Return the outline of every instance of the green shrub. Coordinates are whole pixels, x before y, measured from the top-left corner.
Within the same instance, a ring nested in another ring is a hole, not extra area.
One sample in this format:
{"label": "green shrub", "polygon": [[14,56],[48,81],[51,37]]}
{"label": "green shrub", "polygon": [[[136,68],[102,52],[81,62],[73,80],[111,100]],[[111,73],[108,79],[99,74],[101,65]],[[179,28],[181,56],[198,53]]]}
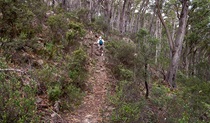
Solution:
{"label": "green shrub", "polygon": [[128,69],[122,68],[121,67],[120,72],[121,80],[132,80],[133,78],[133,72]]}
{"label": "green shrub", "polygon": [[63,37],[68,29],[68,27],[66,25],[68,24],[67,19],[63,13],[59,13],[61,14],[58,14],[51,16],[48,18],[47,23],[50,27],[52,31],[51,33],[53,34],[49,34],[53,43],[57,43],[61,42],[62,39],[65,39]]}
{"label": "green shrub", "polygon": [[[5,72],[0,72],[0,82],[1,80],[0,89],[0,111],[1,113],[0,118],[0,122],[6,123],[9,122],[39,122],[39,116],[37,116],[36,112],[35,99],[36,87],[34,82],[33,81],[29,81],[30,85],[24,85],[20,78],[21,77],[18,77],[16,73],[11,72],[3,73]],[[6,67],[6,66],[5,59],[4,61],[1,57],[0,59],[0,68],[2,68]]]}
{"label": "green shrub", "polygon": [[52,30],[56,32],[56,31],[61,30],[67,30],[67,25],[66,27],[67,23],[67,20],[64,19],[66,19],[64,15],[62,14],[55,14],[57,15],[50,16],[47,21],[47,23],[51,28]]}
{"label": "green shrub", "polygon": [[[157,107],[152,110],[156,111],[157,110],[159,111],[155,114],[151,114],[149,110],[144,113],[148,114],[143,117],[145,117],[149,116],[154,118],[154,116],[157,121],[163,121],[162,119],[166,118],[164,122],[168,122],[175,123],[180,122],[178,123],[192,122],[196,122],[203,123],[209,121],[210,116],[209,107],[210,102],[209,101],[209,96],[210,91],[209,86],[210,86],[208,82],[204,82],[198,79],[194,78],[190,78],[188,79],[184,78],[180,79],[179,77],[178,81],[181,81],[179,90],[170,91],[170,89],[169,88],[164,86],[165,85],[158,85],[154,83],[150,92],[150,106],[155,107]],[[164,115],[160,115],[164,112],[165,112]]]}
{"label": "green shrub", "polygon": [[118,82],[118,84],[116,88],[116,91],[115,95],[111,96],[110,99],[111,105],[112,103],[115,107],[115,108],[111,116],[111,122],[122,123],[120,122],[128,123],[133,122],[137,122],[141,116],[140,113],[144,105],[145,101],[145,100],[141,98],[139,86],[138,87],[135,83],[128,81],[124,81],[126,80]]}
{"label": "green shrub", "polygon": [[124,42],[125,41],[111,41],[113,42],[108,42],[106,46],[109,52],[109,54],[112,54],[112,58],[110,60],[115,62],[115,64],[119,64],[121,63],[127,67],[133,67],[134,63],[135,56],[134,58],[134,56],[135,48],[133,44]]}
{"label": "green shrub", "polygon": [[[158,110],[158,112],[154,114],[151,114],[150,111],[146,111],[146,114],[150,114],[150,117],[156,118],[152,120],[171,122],[174,123],[179,121],[176,119],[181,117],[183,112],[184,112],[184,108],[183,107],[184,103],[182,99],[181,97],[180,99],[181,93],[175,91],[175,92],[170,91],[170,89],[169,88],[164,86],[165,85],[159,85],[155,83],[154,82],[152,88],[150,92],[151,97],[150,102],[151,106],[153,106],[157,108],[152,110]],[[163,112],[167,112],[163,114],[165,115],[161,115]],[[165,120],[163,119],[166,118]]]}
{"label": "green shrub", "polygon": [[85,66],[87,62],[87,57],[86,52],[82,49],[81,48],[73,52],[71,60],[69,64],[69,77],[73,80],[73,84],[78,87],[80,88],[84,88],[85,84],[84,81],[86,80],[87,76],[87,70]]}
{"label": "green shrub", "polygon": [[50,101],[55,101],[59,99],[61,95],[61,89],[59,85],[56,85],[52,87],[49,87],[47,91],[49,98]]}
{"label": "green shrub", "polygon": [[[67,78],[63,79],[62,76],[66,76],[60,72],[61,68],[59,69],[52,65],[48,64],[45,65],[43,65],[42,68],[41,68],[34,70],[32,74],[33,76],[37,81],[38,89],[37,94],[39,95],[44,94],[48,94],[49,99],[52,101],[54,101],[59,98],[62,92],[59,91],[60,90],[62,91],[62,81],[67,81],[64,79],[70,79],[66,77]],[[61,75],[61,76],[58,75],[62,74]]]}
{"label": "green shrub", "polygon": [[119,106],[121,107],[115,110],[114,111],[111,118],[111,122],[116,123],[127,123],[136,122],[139,118],[142,104],[136,103],[124,103]]}
{"label": "green shrub", "polygon": [[187,106],[188,106],[186,110],[187,110],[187,115],[189,115],[189,122],[195,122],[193,121],[200,122],[205,122],[209,121],[210,117],[210,112],[209,108],[210,100],[209,101],[210,93],[210,83],[208,82],[203,82],[202,80],[191,77],[193,78],[186,79],[184,91],[183,96],[183,100],[187,100]]}
{"label": "green shrub", "polygon": [[43,53],[42,51],[43,54],[42,55],[48,59],[52,59],[56,57],[58,50],[56,45],[51,42],[52,43],[46,43],[46,44],[43,50],[42,49]]}
{"label": "green shrub", "polygon": [[139,120],[142,108],[144,105],[144,100],[133,102],[125,102],[121,100],[117,100],[119,101],[111,104],[114,104],[115,108],[112,113],[111,118],[111,122],[115,122],[119,123],[123,122],[128,123],[135,122]]}
{"label": "green shrub", "polygon": [[68,85],[68,86],[63,89],[64,90],[63,95],[61,102],[61,108],[62,110],[66,109],[70,109],[74,108],[74,107],[79,105],[80,104],[82,99],[84,95],[84,93],[80,90],[82,89],[78,88],[71,84]]}
{"label": "green shrub", "polygon": [[66,40],[68,41],[68,45],[69,45],[71,46],[79,43],[79,41],[76,41],[80,39],[79,37],[83,37],[85,35],[85,31],[83,25],[81,23],[75,22],[69,22],[68,27],[68,31],[66,33]]}
{"label": "green shrub", "polygon": [[144,101],[141,96],[142,91],[141,93],[140,87],[137,83],[133,82],[133,77],[134,73],[133,72],[133,68],[135,60],[134,53],[135,49],[135,45],[122,41],[111,41],[113,42],[108,42],[106,46],[108,50],[109,54],[111,54],[109,60],[114,65],[110,67],[115,77],[120,80],[117,83],[115,90],[116,94],[110,97],[110,101],[114,106],[115,108],[112,114],[111,118],[111,122],[118,123],[124,122],[125,123],[138,122],[141,115],[140,116],[141,109],[142,111]]}
{"label": "green shrub", "polygon": [[102,16],[98,16],[100,17],[96,17],[95,16],[94,21],[92,25],[93,26],[95,31],[98,32],[101,30],[104,32],[110,31],[108,29],[109,25],[107,24],[105,20],[106,18]]}
{"label": "green shrub", "polygon": [[0,20],[0,25],[2,29],[3,33],[2,32],[3,36],[7,36],[11,38],[15,38],[18,36],[23,32],[27,34],[28,38],[29,38],[34,35],[34,30],[32,27],[31,21],[33,20],[34,16],[34,14],[32,10],[27,3],[25,3],[18,1],[1,1],[0,4],[2,6],[1,13],[2,13],[4,18]]}

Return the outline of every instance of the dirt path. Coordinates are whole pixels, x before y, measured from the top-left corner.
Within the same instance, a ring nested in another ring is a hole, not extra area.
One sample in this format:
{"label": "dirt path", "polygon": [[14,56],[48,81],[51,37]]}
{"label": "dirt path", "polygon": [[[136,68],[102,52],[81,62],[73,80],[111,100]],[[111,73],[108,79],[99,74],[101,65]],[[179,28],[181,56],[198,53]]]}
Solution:
{"label": "dirt path", "polygon": [[104,57],[106,56],[99,56],[96,45],[93,45],[93,39],[88,41],[89,48],[88,50],[89,54],[92,58],[93,61],[95,61],[95,64],[90,64],[88,67],[90,75],[87,81],[87,83],[90,87],[89,91],[86,91],[86,95],[80,107],[70,114],[66,115],[67,119],[66,119],[68,123],[101,123],[103,122],[103,118],[102,114],[103,110],[107,109],[106,99],[107,93],[107,85],[109,82],[107,71],[104,64]]}

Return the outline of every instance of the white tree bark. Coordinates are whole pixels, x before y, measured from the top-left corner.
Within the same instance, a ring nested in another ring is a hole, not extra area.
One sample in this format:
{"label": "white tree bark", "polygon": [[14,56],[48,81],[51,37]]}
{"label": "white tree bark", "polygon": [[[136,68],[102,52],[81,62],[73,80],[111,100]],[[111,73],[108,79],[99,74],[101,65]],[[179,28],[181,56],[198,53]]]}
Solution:
{"label": "white tree bark", "polygon": [[179,25],[176,36],[174,43],[175,41],[175,46],[173,50],[175,52],[172,52],[172,57],[169,68],[167,75],[167,78],[166,78],[172,88],[176,88],[176,84],[175,80],[177,71],[178,70],[179,62],[181,55],[181,54],[183,43],[184,38],[186,29],[187,21],[188,17],[187,19],[188,11],[188,0],[182,0],[182,9],[181,14],[179,20]]}

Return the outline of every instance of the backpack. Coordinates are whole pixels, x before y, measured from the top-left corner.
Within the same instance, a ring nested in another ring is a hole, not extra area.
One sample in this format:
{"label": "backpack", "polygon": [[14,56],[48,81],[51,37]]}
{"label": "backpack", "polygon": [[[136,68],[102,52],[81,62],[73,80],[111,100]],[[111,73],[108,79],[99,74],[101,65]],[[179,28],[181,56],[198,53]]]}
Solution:
{"label": "backpack", "polygon": [[102,39],[100,39],[99,44],[102,45],[103,45],[103,43]]}

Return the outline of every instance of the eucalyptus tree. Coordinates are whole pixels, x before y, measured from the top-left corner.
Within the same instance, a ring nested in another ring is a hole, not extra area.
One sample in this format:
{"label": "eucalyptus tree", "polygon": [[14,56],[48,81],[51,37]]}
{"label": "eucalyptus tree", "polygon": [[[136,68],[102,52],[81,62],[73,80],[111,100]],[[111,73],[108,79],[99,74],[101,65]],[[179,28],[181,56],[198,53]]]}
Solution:
{"label": "eucalyptus tree", "polygon": [[169,83],[172,88],[176,88],[176,84],[175,80],[180,61],[183,44],[183,42],[186,30],[187,22],[188,18],[188,14],[189,0],[180,0],[181,6],[181,12],[178,8],[177,11],[177,15],[179,23],[176,32],[174,40],[173,39],[172,35],[163,17],[162,16],[161,7],[162,5],[160,0],[156,0],[157,14],[162,24],[166,31],[168,39],[168,41],[170,49],[170,63],[167,74],[166,81],[169,82]]}

